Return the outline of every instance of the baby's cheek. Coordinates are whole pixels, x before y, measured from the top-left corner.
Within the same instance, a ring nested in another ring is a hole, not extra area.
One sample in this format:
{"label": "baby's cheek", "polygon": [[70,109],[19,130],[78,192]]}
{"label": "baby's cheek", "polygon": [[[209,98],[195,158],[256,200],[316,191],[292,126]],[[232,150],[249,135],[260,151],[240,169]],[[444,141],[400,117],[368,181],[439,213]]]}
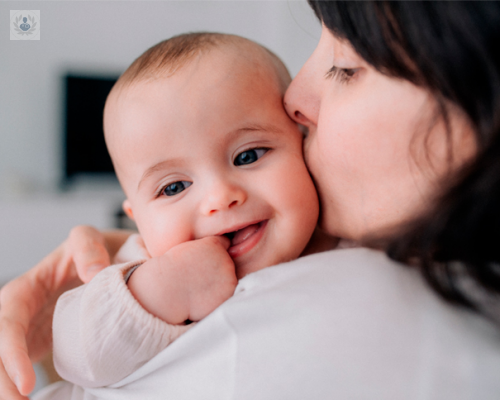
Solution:
{"label": "baby's cheek", "polygon": [[302,196],[297,196],[297,200],[295,205],[300,214],[298,219],[300,224],[303,228],[302,232],[307,236],[305,240],[309,241],[309,237],[313,232],[317,224],[319,215],[319,202],[316,190],[308,174],[307,179],[303,181],[303,185],[301,186]]}
{"label": "baby's cheek", "polygon": [[142,227],[138,224],[139,231],[151,256],[156,257],[163,255],[173,247],[179,244],[192,240],[192,233],[189,227],[189,223],[173,217],[171,218],[164,218],[158,217],[146,224]]}
{"label": "baby's cheek", "polygon": [[[288,215],[291,232],[295,232],[294,237],[297,242],[304,242],[304,247],[308,241],[313,232],[318,220],[319,212],[319,201],[315,187],[302,159],[288,163],[287,171],[288,175],[286,182],[289,182],[285,194],[283,192],[282,203],[286,210],[282,210]],[[296,244],[301,246],[301,243]]]}

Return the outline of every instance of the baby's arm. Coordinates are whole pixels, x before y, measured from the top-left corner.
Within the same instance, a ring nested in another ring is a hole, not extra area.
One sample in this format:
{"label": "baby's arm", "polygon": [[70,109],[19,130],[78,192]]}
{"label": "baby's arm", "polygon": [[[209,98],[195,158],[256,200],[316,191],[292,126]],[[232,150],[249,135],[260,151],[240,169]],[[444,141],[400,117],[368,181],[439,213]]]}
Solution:
{"label": "baby's arm", "polygon": [[53,322],[53,342],[54,364],[58,373],[63,379],[84,387],[94,387],[105,386],[118,382],[136,370],[166,347],[190,326],[170,325],[145,311],[134,298],[125,284],[124,275],[138,262],[129,262],[108,267],[99,273],[87,284],[65,293],[58,299]]}
{"label": "baby's arm", "polygon": [[[54,360],[57,370],[63,379],[85,387],[106,386],[120,381],[160,352],[192,325],[172,325],[154,315],[173,321],[198,320],[208,314],[234,292],[236,281],[233,264],[222,244],[227,239],[206,238],[178,246],[162,257],[144,262],[132,275],[129,282],[136,281],[136,294],[146,305],[152,303],[151,313],[145,310],[134,297],[124,281],[124,277],[137,261],[112,266],[99,273],[89,283],[62,295],[58,301],[54,317]],[[181,293],[180,288],[185,288],[187,292]],[[173,313],[167,312],[172,305]],[[166,309],[156,313],[157,308]],[[168,291],[174,291],[170,294],[164,295]]]}
{"label": "baby's arm", "polygon": [[208,237],[203,239],[187,242],[174,247],[161,256],[148,260],[134,271],[128,282],[129,290],[146,311],[170,324],[183,324],[186,320],[197,321],[202,319],[233,295],[237,282],[234,264],[227,252],[229,241],[224,237]]}

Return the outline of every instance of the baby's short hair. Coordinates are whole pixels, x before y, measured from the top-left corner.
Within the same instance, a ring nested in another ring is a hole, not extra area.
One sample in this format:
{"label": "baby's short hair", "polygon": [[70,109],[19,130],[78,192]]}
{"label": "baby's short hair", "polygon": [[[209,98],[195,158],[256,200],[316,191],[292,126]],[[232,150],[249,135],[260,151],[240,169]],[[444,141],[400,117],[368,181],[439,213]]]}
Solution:
{"label": "baby's short hair", "polygon": [[193,33],[182,34],[163,41],[148,49],[132,63],[119,79],[116,86],[126,86],[136,81],[149,80],[172,75],[179,69],[196,56],[211,49],[226,45],[238,47],[244,44],[250,44],[260,49],[266,54],[273,65],[280,83],[283,93],[291,80],[288,70],[281,60],[272,52],[263,46],[249,40],[236,35],[208,32],[195,32]]}

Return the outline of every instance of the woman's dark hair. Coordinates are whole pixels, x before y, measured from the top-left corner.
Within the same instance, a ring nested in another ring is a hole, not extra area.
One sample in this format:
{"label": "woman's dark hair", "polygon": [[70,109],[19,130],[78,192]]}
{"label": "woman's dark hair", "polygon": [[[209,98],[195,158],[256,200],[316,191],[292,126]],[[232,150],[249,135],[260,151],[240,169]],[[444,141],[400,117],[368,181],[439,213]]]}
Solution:
{"label": "woman's dark hair", "polygon": [[452,102],[465,112],[475,132],[478,152],[474,160],[461,170],[454,183],[438,201],[431,213],[410,224],[386,245],[386,251],[391,258],[409,264],[418,264],[427,281],[447,300],[473,308],[481,308],[472,292],[463,288],[466,281],[494,295],[500,294],[500,2],[404,1],[330,1],[308,0],[317,15],[334,35],[349,41],[358,54],[380,72],[389,76],[401,78],[428,89],[435,96],[443,118],[447,121],[446,103]]}

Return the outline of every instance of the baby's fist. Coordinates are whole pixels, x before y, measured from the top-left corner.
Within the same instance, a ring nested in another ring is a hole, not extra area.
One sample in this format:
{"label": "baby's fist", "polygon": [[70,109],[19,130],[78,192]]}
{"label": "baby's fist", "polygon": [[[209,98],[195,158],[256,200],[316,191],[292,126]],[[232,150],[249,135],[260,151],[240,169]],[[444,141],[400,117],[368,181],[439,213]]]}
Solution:
{"label": "baby's fist", "polygon": [[133,295],[148,312],[171,324],[180,324],[187,320],[198,321],[205,317],[233,295],[237,282],[234,263],[228,253],[229,241],[226,237],[214,236],[182,243],[172,248],[163,255],[148,260],[132,274],[128,283],[129,288]]}
{"label": "baby's fist", "polygon": [[171,263],[177,265],[179,273],[179,279],[184,282],[189,308],[189,314],[188,319],[195,321],[201,320],[233,295],[237,282],[234,263],[227,251],[230,243],[226,237],[220,236],[213,236],[184,243],[174,247],[165,254]]}

